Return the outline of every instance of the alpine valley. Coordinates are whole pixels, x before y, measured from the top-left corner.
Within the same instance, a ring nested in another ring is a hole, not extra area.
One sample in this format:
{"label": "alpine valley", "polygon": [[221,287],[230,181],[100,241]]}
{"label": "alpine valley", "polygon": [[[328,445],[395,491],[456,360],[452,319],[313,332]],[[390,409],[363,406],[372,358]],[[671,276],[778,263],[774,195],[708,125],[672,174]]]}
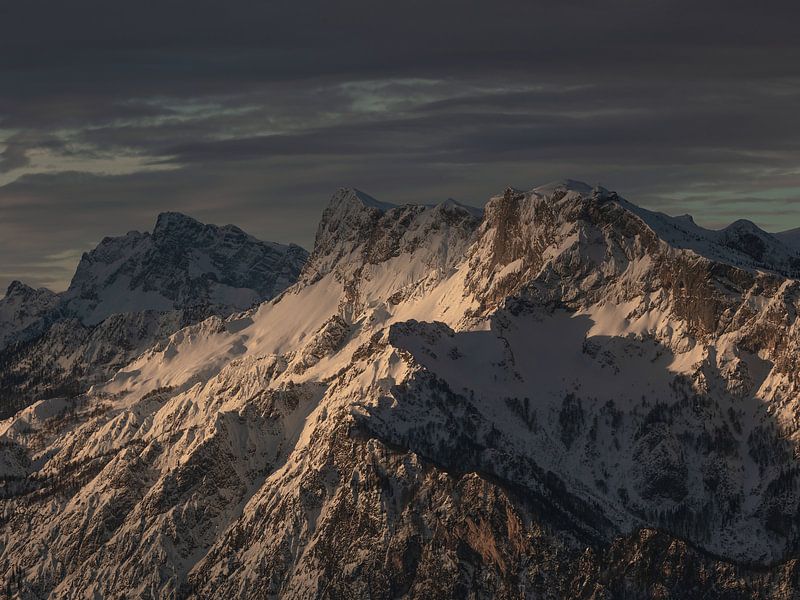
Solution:
{"label": "alpine valley", "polygon": [[322,217],[312,251],[259,241],[235,227],[205,225],[177,213],[161,214],[153,232],[106,239],[82,259],[68,291],[58,294],[14,282],[0,304],[0,589],[12,598],[372,598],[580,598],[800,598],[800,233],[770,234],[743,220],[720,230],[704,230],[688,216],[673,217],[644,210],[605,189],[567,180],[526,191],[508,189],[478,210],[450,200],[434,205],[389,205],[352,188],[336,191]]}

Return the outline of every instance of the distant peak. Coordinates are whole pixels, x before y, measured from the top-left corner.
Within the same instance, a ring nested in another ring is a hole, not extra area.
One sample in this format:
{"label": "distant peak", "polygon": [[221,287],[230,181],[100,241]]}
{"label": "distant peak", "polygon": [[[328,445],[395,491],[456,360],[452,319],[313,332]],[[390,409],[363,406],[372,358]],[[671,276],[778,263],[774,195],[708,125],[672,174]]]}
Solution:
{"label": "distant peak", "polygon": [[452,198],[449,198],[437,206],[446,210],[453,209],[460,209],[478,218],[482,217],[484,212],[482,208],[470,206],[462,203]]}
{"label": "distant peak", "polygon": [[533,191],[541,194],[553,192],[560,189],[564,189],[570,191],[574,191],[581,194],[591,194],[594,188],[588,184],[579,180],[567,179],[561,179],[536,187]]}
{"label": "distant peak", "polygon": [[6,297],[7,296],[17,295],[26,294],[31,292],[35,290],[31,287],[18,280],[13,280],[8,286],[6,293]]}
{"label": "distant peak", "polygon": [[366,193],[356,188],[350,187],[345,187],[339,189],[333,197],[331,201],[331,205],[339,205],[345,203],[352,203],[360,205],[364,207],[373,208],[384,212],[396,208],[396,205],[382,202],[378,200]]}
{"label": "distant peak", "polygon": [[24,299],[31,298],[33,294],[42,295],[51,295],[55,296],[55,293],[48,289],[43,287],[38,289],[32,287],[18,280],[12,280],[7,288],[5,298],[14,297],[20,297]]}
{"label": "distant peak", "polygon": [[738,219],[726,227],[725,226],[725,231],[737,231],[760,232],[764,232],[756,224],[749,220],[745,219]]}
{"label": "distant peak", "polygon": [[513,196],[517,196],[525,194],[524,190],[510,186],[509,186],[504,189],[502,196],[508,197]]}
{"label": "distant peak", "polygon": [[199,221],[182,213],[176,212],[163,212],[158,215],[153,233],[155,234],[177,229],[194,228],[203,225]]}

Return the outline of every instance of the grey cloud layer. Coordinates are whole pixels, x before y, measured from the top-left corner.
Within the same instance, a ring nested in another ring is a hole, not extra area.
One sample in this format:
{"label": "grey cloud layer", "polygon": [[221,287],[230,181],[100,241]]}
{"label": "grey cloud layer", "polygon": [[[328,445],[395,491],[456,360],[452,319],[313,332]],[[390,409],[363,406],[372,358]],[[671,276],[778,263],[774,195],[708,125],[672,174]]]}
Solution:
{"label": "grey cloud layer", "polygon": [[800,226],[796,203],[800,196],[800,38],[794,31],[800,11],[792,3],[689,2],[539,2],[275,3],[227,2],[60,3],[34,0],[0,10],[0,288],[13,278],[63,288],[78,254],[106,235],[151,227],[157,211],[179,209],[211,222],[235,222],[262,238],[311,244],[319,212],[336,186],[355,185],[390,201],[435,201],[451,196],[477,204],[507,185],[526,187],[565,175],[612,186],[635,202],[670,212],[692,212],[702,223],[719,226],[736,217],[749,217],[770,230]]}

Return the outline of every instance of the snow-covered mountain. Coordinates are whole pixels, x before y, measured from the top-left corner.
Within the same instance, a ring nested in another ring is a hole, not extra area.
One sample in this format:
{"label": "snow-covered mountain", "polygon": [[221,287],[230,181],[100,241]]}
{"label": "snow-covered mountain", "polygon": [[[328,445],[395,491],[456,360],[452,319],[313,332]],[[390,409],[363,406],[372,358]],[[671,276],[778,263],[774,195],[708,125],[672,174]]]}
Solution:
{"label": "snow-covered mountain", "polygon": [[798,252],[800,252],[800,228],[796,228],[776,233],[773,235],[785,245],[793,249]]}
{"label": "snow-covered mountain", "polygon": [[72,394],[106,378],[147,348],[181,328],[214,315],[225,316],[251,308],[283,291],[298,278],[308,253],[298,246],[261,242],[234,226],[206,225],[179,213],[159,214],[153,233],[129,232],[126,236],[105,238],[93,251],[84,254],[68,289],[59,295],[44,289],[37,291],[15,281],[0,303],[0,416],[5,416],[41,397]]}
{"label": "snow-covered mountain", "polygon": [[314,249],[296,284],[256,309],[224,318],[217,315],[178,330],[81,396],[38,401],[0,424],[4,524],[0,546],[7,587],[21,597],[324,598],[504,598],[797,597],[800,473],[797,463],[800,283],[794,278],[796,253],[779,239],[741,221],[722,231],[703,230],[686,217],[672,218],[640,209],[607,190],[565,181],[525,191],[508,189],[480,211],[451,201],[429,206],[390,206],[351,188],[337,191],[322,217]]}
{"label": "snow-covered mountain", "polygon": [[91,252],[84,254],[63,300],[67,312],[78,317],[87,325],[95,324],[112,314],[148,310],[164,311],[212,305],[224,313],[244,310],[278,294],[295,281],[308,253],[296,245],[284,245],[259,241],[233,225],[221,226],[203,224],[177,212],[159,214],[153,233],[131,232],[122,237],[105,239]]}
{"label": "snow-covered mountain", "polygon": [[0,299],[0,350],[12,341],[22,332],[38,323],[55,309],[59,301],[59,295],[45,288],[34,289],[15,279],[8,287],[5,296]]}

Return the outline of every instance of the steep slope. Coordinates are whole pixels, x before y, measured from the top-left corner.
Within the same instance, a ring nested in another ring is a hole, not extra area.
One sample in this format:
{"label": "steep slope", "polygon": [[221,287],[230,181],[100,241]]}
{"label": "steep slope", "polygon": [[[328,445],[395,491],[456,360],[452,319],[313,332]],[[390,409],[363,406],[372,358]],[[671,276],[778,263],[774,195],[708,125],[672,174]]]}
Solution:
{"label": "steep slope", "polygon": [[336,193],[322,219],[313,251],[297,284],[257,309],[225,319],[215,316],[175,332],[80,398],[37,402],[1,424],[4,478],[2,549],[6,583],[22,596],[248,598],[431,597],[760,597],[796,597],[798,540],[797,389],[799,282],[783,275],[785,249],[760,255],[780,264],[754,265],[739,234],[726,246],[718,233],[691,247],[664,233],[664,218],[642,211],[606,190],[566,181],[525,192],[508,189],[479,212],[450,201],[435,206],[391,206],[349,188]]}
{"label": "steep slope", "polygon": [[233,226],[206,225],[179,213],[159,214],[153,233],[132,232],[118,238],[107,238],[82,257],[68,290],[60,295],[14,283],[0,305],[0,315],[8,315],[0,329],[7,332],[5,348],[0,338],[0,416],[7,416],[39,398],[75,394],[104,379],[152,345],[181,328],[214,315],[226,315],[245,310],[277,295],[296,280],[308,254],[303,248],[259,241]]}
{"label": "steep slope", "polygon": [[786,246],[800,253],[800,228],[796,228],[794,229],[788,230],[776,233],[774,237],[781,241]]}

